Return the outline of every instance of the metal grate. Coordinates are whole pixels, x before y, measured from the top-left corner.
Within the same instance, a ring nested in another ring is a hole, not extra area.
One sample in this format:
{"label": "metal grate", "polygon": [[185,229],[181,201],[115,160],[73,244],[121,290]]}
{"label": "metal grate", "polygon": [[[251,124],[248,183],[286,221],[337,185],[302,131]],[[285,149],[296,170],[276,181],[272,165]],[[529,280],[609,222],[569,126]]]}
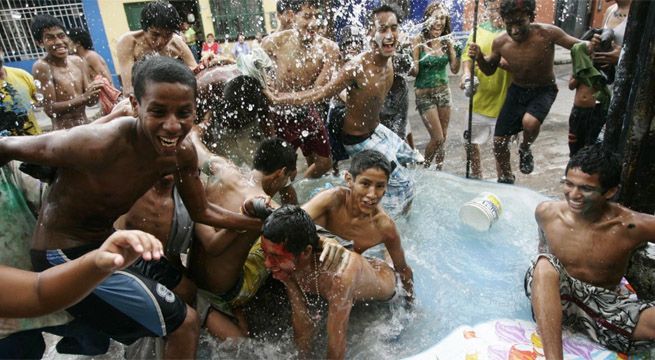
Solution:
{"label": "metal grate", "polygon": [[88,29],[83,11],[82,0],[0,0],[0,48],[4,51],[5,61],[20,61],[36,59],[44,55],[44,51],[39,47],[30,30],[30,24],[33,16],[37,14],[49,14],[59,19],[66,29],[79,27]]}

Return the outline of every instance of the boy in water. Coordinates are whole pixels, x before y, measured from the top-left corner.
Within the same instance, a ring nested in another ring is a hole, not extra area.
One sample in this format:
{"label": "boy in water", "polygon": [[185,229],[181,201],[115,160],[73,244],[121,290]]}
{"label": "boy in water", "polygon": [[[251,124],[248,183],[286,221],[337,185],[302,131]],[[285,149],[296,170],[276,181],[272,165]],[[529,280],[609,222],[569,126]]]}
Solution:
{"label": "boy in water", "polygon": [[316,223],[339,237],[353,241],[353,250],[359,254],[376,245],[384,243],[393,263],[394,268],[402,282],[410,302],[413,294],[413,272],[406,262],[400,238],[394,222],[380,206],[380,201],[385,193],[391,169],[389,161],[379,152],[372,150],[365,150],[355,155],[352,159],[349,171],[345,175],[347,188],[339,187],[323,191],[308,201],[302,207]]}
{"label": "boy in water", "polygon": [[344,89],[347,89],[346,110],[342,117],[341,138],[344,152],[351,156],[364,150],[371,149],[379,151],[391,162],[394,169],[391,174],[383,203],[386,210],[393,216],[407,210],[413,196],[414,180],[404,165],[419,161],[418,157],[404,140],[380,123],[380,113],[384,102],[394,80],[394,71],[391,59],[396,52],[398,29],[398,18],[394,9],[386,4],[372,11],[371,50],[361,54],[346,64],[328,84],[301,92],[280,94],[267,93],[273,103],[297,105],[314,103],[336,95]]}
{"label": "boy in water", "polygon": [[131,74],[134,63],[149,55],[156,54],[182,60],[190,69],[195,70],[198,65],[190,49],[183,38],[176,33],[180,28],[181,20],[176,9],[169,3],[158,0],[147,3],[141,11],[141,30],[132,31],[122,35],[118,40],[116,48],[123,93],[127,96],[133,92],[133,84]]}
{"label": "boy in water", "polygon": [[32,35],[46,52],[46,56],[36,61],[33,66],[32,71],[34,77],[40,84],[39,90],[44,96],[43,104],[45,113],[52,119],[52,125],[54,130],[71,128],[75,126],[88,123],[85,111],[87,106],[95,105],[98,100],[98,95],[103,84],[99,79],[90,83],[85,63],[81,58],[69,55],[69,40],[62,23],[57,19],[49,15],[38,15],[33,18],[31,26]]}
{"label": "boy in water", "polygon": [[535,216],[539,229],[538,255],[534,259],[525,276],[525,292],[531,300],[533,312],[543,344],[545,357],[550,360],[559,360],[563,359],[562,336],[562,325],[567,326],[590,337],[597,342],[613,351],[624,353],[638,352],[655,346],[655,303],[637,300],[619,286],[634,251],[655,239],[655,217],[649,214],[638,213],[610,201],[619,189],[621,170],[621,159],[599,143],[582,149],[570,159],[562,179],[565,201],[546,201],[537,206]]}
{"label": "boy in water", "polygon": [[77,28],[69,30],[69,35],[73,48],[73,52],[85,60],[88,66],[88,71],[89,79],[91,80],[95,79],[97,75],[100,75],[106,79],[113,87],[113,81],[107,64],[100,54],[94,51],[93,42],[89,33],[89,32],[82,28]]}
{"label": "boy in water", "polygon": [[[284,284],[291,304],[294,339],[302,358],[315,357],[326,357],[330,359],[344,359],[346,350],[346,338],[350,312],[354,302],[361,301],[387,301],[394,297],[397,286],[393,269],[379,259],[368,259],[351,252],[349,261],[341,271],[325,270],[319,266],[319,238],[314,223],[306,212],[296,206],[286,205],[274,211],[266,220],[261,241],[266,266],[271,272],[273,277]],[[312,352],[312,343],[317,325],[321,318],[320,307],[321,298],[328,302],[327,326],[328,342],[327,357]]]}
{"label": "boy in water", "polygon": [[[207,202],[198,174],[197,157],[194,146],[185,138],[195,118],[196,81],[191,71],[181,63],[168,57],[155,56],[138,63],[134,70],[135,88],[130,100],[137,116],[118,119],[105,124],[92,124],[32,137],[7,137],[0,139],[0,165],[13,159],[57,167],[57,177],[41,207],[32,245],[32,262],[35,270],[40,271],[78,257],[98,247],[113,231],[113,222],[126,211],[157,181],[166,174],[174,174],[180,194],[194,221],[232,229],[260,229],[261,221],[228,211]],[[113,274],[90,295],[67,311],[117,340],[127,343],[144,336],[166,337],[165,356],[171,358],[190,358],[195,356],[199,326],[196,312],[164,286],[133,270]]]}
{"label": "boy in water", "polygon": [[520,164],[520,171],[525,174],[530,174],[534,168],[534,162],[530,147],[538,136],[541,125],[549,112],[558,92],[553,69],[555,44],[569,49],[580,40],[570,36],[558,27],[549,24],[533,23],[535,16],[535,0],[501,0],[500,13],[505,23],[506,33],[499,36],[493,41],[491,52],[486,58],[476,43],[470,43],[468,54],[471,58],[475,58],[481,71],[487,75],[493,74],[501,62],[501,58],[506,61],[506,70],[512,74],[512,83],[508,90],[506,99],[498,117],[494,133],[494,152],[500,174],[497,182],[506,183],[514,183],[515,179],[511,168],[509,146],[511,136],[523,131],[523,140],[519,148]]}

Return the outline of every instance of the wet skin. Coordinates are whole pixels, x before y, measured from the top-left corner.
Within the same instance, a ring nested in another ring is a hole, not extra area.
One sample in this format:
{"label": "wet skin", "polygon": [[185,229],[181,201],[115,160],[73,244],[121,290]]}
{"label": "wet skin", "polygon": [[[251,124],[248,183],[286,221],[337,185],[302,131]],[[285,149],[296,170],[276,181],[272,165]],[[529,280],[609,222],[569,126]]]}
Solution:
{"label": "wet skin", "polygon": [[273,103],[297,105],[316,103],[336,95],[343,90],[347,89],[346,115],[342,131],[346,134],[361,136],[370,134],[379,124],[379,114],[387,94],[393,83],[393,66],[390,60],[395,51],[398,33],[398,23],[395,15],[390,12],[377,13],[374,20],[375,26],[373,35],[372,50],[364,53],[347,63],[330,82],[324,86],[300,92],[279,94],[267,94]]}
{"label": "wet skin", "polygon": [[116,45],[116,49],[119,66],[118,71],[122,82],[124,95],[133,93],[132,78],[132,68],[135,62],[142,60],[146,55],[157,54],[182,60],[189,68],[194,69],[197,65],[192,53],[182,37],[169,30],[156,27],[151,27],[147,30],[139,30],[126,33],[120,37]]}
{"label": "wet skin", "polygon": [[279,91],[301,91],[326,84],[330,79],[338,64],[339,56],[338,46],[332,41],[316,34],[317,26],[318,9],[304,4],[294,16],[294,29],[274,33],[263,40],[262,47],[275,63],[274,88]]}
{"label": "wet skin", "polygon": [[[555,83],[555,78],[553,69],[554,53],[554,45],[556,44],[568,49],[581,40],[570,36],[556,26],[545,24],[531,23],[528,13],[523,12],[516,12],[503,19],[506,27],[506,32],[498,36],[493,42],[491,54],[483,54],[477,57],[481,71],[488,75],[493,74],[499,65],[501,58],[507,61],[506,70],[512,73],[514,83],[523,87],[535,87],[551,85]],[[479,47],[472,42],[469,49],[469,56],[474,57],[479,53]]]}
{"label": "wet skin", "polygon": [[395,282],[393,270],[386,264],[377,259],[367,259],[353,253],[348,264],[342,272],[338,273],[322,269],[316,270],[318,254],[314,252],[310,244],[298,255],[294,255],[285,248],[283,244],[277,244],[262,236],[262,246],[265,256],[265,264],[272,272],[273,277],[284,283],[291,303],[294,339],[302,358],[311,357],[315,327],[306,302],[306,294],[316,294],[328,302],[328,315],[327,326],[328,340],[327,359],[341,359],[345,358],[347,327],[351,308],[355,301],[388,300],[394,295]]}
{"label": "wet skin", "polygon": [[373,246],[384,243],[394,266],[403,281],[403,286],[409,295],[413,293],[413,273],[406,261],[400,237],[393,221],[384,211],[379,203],[382,199],[386,190],[388,178],[382,169],[370,168],[353,178],[351,174],[346,174],[347,188],[341,187],[321,192],[306,203],[303,208],[315,222],[334,234],[344,239],[353,240],[353,250],[360,254]]}
{"label": "wet skin", "polygon": [[178,83],[152,83],[146,84],[146,91],[139,103],[132,97],[132,105],[139,118],[123,118],[101,125],[92,124],[76,127],[64,132],[56,131],[35,137],[8,137],[0,140],[0,164],[12,159],[58,167],[58,173],[49,193],[42,206],[33,239],[33,248],[39,250],[76,247],[87,243],[99,243],[111,234],[114,221],[163,176],[167,174],[174,174],[181,196],[194,221],[227,228],[260,229],[260,221],[226,211],[207,202],[202,184],[198,178],[197,157],[194,146],[184,139],[190,128],[195,117],[194,93],[188,86]]}
{"label": "wet skin", "polygon": [[64,30],[58,27],[44,29],[39,45],[45,49],[47,53],[45,57],[34,63],[32,70],[35,80],[39,81],[41,85],[38,90],[44,95],[44,110],[51,119],[55,130],[64,129],[83,124],[88,122],[85,112],[85,106],[95,104],[98,99],[98,95],[101,84],[100,82],[90,82],[86,66],[83,60],[77,56],[69,56],[69,39]]}

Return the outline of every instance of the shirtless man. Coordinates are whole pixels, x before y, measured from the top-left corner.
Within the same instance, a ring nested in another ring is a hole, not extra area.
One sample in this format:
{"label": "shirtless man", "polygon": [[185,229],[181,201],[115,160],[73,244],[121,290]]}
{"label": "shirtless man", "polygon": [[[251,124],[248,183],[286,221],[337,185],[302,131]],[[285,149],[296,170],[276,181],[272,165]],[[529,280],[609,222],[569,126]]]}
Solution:
{"label": "shirtless man", "polygon": [[107,64],[103,58],[93,49],[93,42],[89,33],[89,32],[82,28],[77,28],[69,30],[69,37],[73,46],[73,52],[85,60],[88,66],[88,75],[91,82],[98,75],[100,75],[106,79],[113,87],[113,81]]}
{"label": "shirtless man", "polygon": [[[189,256],[190,274],[200,289],[201,297],[208,299],[210,307],[205,324],[210,334],[222,340],[231,337],[243,337],[248,336],[247,324],[240,308],[252,298],[269,275],[263,264],[263,256],[259,240],[260,230],[240,232],[214,228],[206,225],[197,224],[195,228],[196,240],[193,244]],[[262,141],[254,156],[253,170],[244,174],[232,162],[217,156],[210,156],[203,167],[208,176],[206,194],[208,201],[229,210],[239,212],[246,200],[255,197],[273,196],[296,175],[296,153],[289,144],[278,138]]]}
{"label": "shirtless man", "polygon": [[501,62],[501,58],[505,60],[503,67],[512,74],[512,83],[508,90],[505,102],[498,117],[494,133],[494,152],[499,172],[498,183],[514,183],[515,177],[511,168],[509,146],[511,136],[523,131],[523,139],[519,148],[520,164],[520,171],[525,174],[529,174],[533,171],[534,163],[530,147],[537,138],[542,124],[556,98],[558,92],[553,69],[555,44],[569,49],[580,40],[568,35],[558,27],[549,24],[533,23],[535,15],[535,0],[502,0],[500,10],[507,31],[493,41],[491,53],[486,58],[476,43],[470,43],[468,54],[471,58],[475,58],[481,71],[487,75],[493,74]]}
{"label": "shirtless man", "polygon": [[[314,358],[344,359],[346,350],[346,339],[349,316],[353,303],[359,301],[388,301],[395,295],[397,287],[394,270],[380,259],[367,259],[356,253],[350,253],[350,259],[343,269],[335,271],[321,269],[318,264],[319,255],[317,251],[319,239],[314,223],[306,212],[296,206],[285,205],[272,213],[265,221],[262,238],[262,248],[265,255],[265,263],[274,278],[284,283],[291,304],[294,339],[302,358]],[[321,298],[328,302],[327,328],[328,340],[327,356],[312,352],[312,341],[321,316],[320,307]]]}
{"label": "shirtless man", "polygon": [[[318,87],[327,83],[336,69],[340,54],[337,44],[317,34],[319,10],[316,0],[289,0],[289,6],[293,13],[293,29],[272,34],[263,41],[262,47],[268,54],[275,64],[274,88],[278,91],[285,92],[301,91]],[[317,178],[328,172],[332,165],[329,140],[324,119],[328,108],[316,101],[303,107],[277,106],[272,111],[272,123],[277,136],[289,142],[296,148],[300,147],[308,163],[308,168],[304,177]]]}
{"label": "shirtless man", "polygon": [[598,144],[581,149],[569,161],[562,181],[565,201],[550,201],[541,203],[534,212],[539,229],[539,254],[534,258],[525,278],[525,290],[531,302],[547,360],[563,359],[562,338],[562,325],[569,326],[575,330],[583,333],[611,350],[624,353],[639,351],[655,346],[655,303],[642,301],[629,297],[628,293],[619,290],[619,284],[627,269],[631,256],[636,249],[655,239],[655,217],[633,211],[610,201],[618,190],[621,173],[621,159]]}
{"label": "shirtless man", "polygon": [[97,103],[102,81],[89,82],[86,66],[83,60],[76,56],[69,56],[68,44],[69,40],[62,23],[57,19],[49,15],[38,15],[33,18],[31,26],[32,35],[37,42],[46,52],[46,56],[36,61],[33,66],[32,73],[40,86],[37,87],[44,97],[43,104],[45,113],[52,119],[52,126],[54,130],[71,128],[75,126],[88,123],[84,107]]}
{"label": "shirtless man", "polygon": [[406,262],[400,238],[394,222],[384,211],[379,203],[385,193],[391,169],[390,162],[380,153],[373,150],[365,150],[355,155],[352,159],[349,171],[345,175],[347,187],[338,187],[321,192],[306,203],[302,207],[316,223],[332,233],[344,239],[353,240],[353,250],[359,254],[376,245],[384,243],[410,301],[413,293],[413,277],[412,270]]}
{"label": "shirtless man", "polygon": [[119,66],[119,73],[123,88],[123,94],[130,95],[133,91],[133,84],[131,76],[134,63],[149,55],[156,54],[182,60],[190,69],[195,70],[198,65],[184,38],[176,33],[180,27],[181,19],[175,8],[169,4],[159,0],[147,3],[141,11],[141,30],[128,32],[120,37],[117,42],[116,49]]}
{"label": "shirtless man", "polygon": [[372,11],[371,45],[372,49],[357,56],[345,65],[328,84],[301,92],[278,94],[267,93],[273,103],[296,105],[315,103],[336,95],[344,89],[347,89],[347,100],[342,129],[341,138],[346,153],[351,156],[366,149],[372,149],[381,152],[395,167],[390,177],[387,191],[383,200],[383,207],[393,216],[407,209],[413,196],[414,180],[404,165],[418,161],[417,156],[404,140],[399,137],[389,129],[380,124],[379,115],[386,97],[393,83],[394,73],[391,59],[396,52],[398,25],[398,19],[395,10],[386,4]]}
{"label": "shirtless man", "polygon": [[[7,137],[0,139],[0,165],[13,159],[58,167],[57,176],[41,208],[32,244],[32,260],[35,270],[41,271],[93,250],[113,232],[113,223],[121,215],[157,181],[166,174],[174,174],[182,198],[193,220],[223,228],[252,230],[261,228],[261,222],[226,210],[207,202],[198,174],[197,157],[194,146],[185,138],[195,118],[196,81],[190,70],[179,62],[168,57],[155,56],[141,62],[134,68],[135,88],[130,98],[137,117],[121,118],[105,124],[92,124],[32,137]],[[169,358],[194,358],[198,338],[199,326],[196,312],[162,285],[134,271],[115,273],[78,304],[68,309],[73,316],[78,317],[116,339],[128,343],[142,336],[166,337],[165,356]]]}

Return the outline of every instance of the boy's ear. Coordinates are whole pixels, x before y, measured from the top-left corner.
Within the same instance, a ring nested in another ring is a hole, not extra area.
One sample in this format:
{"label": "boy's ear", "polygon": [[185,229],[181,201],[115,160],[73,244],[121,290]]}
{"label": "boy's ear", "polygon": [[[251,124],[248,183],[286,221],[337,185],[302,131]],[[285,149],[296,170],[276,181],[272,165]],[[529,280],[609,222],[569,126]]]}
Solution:
{"label": "boy's ear", "polygon": [[311,245],[307,245],[304,250],[300,253],[300,257],[304,259],[311,257],[314,249],[313,248]]}
{"label": "boy's ear", "polygon": [[616,195],[619,189],[619,186],[615,186],[607,190],[603,195],[604,198],[609,201],[610,200]]}
{"label": "boy's ear", "polygon": [[354,180],[353,176],[352,175],[349,171],[345,171],[344,178],[348,186],[352,185],[352,183]]}
{"label": "boy's ear", "polygon": [[129,96],[130,102],[132,106],[133,110],[135,114],[138,114],[139,108],[139,104],[137,100],[134,95],[135,94],[130,94]]}

